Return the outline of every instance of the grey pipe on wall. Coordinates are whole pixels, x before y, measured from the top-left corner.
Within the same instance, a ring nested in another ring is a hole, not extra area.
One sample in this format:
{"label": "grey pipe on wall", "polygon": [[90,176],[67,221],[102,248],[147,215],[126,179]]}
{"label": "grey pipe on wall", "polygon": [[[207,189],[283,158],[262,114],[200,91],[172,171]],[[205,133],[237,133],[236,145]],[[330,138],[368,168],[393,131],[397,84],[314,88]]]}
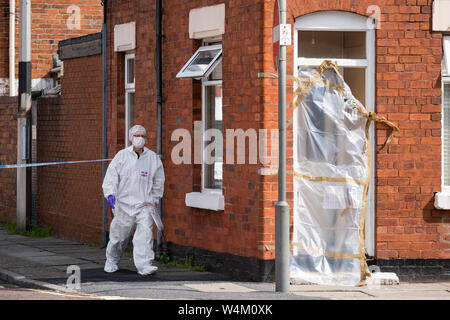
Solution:
{"label": "grey pipe on wall", "polygon": [[[103,6],[103,10],[104,20],[102,27],[102,56],[103,86],[102,91],[103,89],[102,122],[102,153],[103,159],[106,159],[108,154],[107,153],[107,67],[106,34],[106,12],[107,0],[102,1]],[[102,245],[105,246],[107,245],[107,234],[106,230],[107,218],[107,205],[105,197],[104,198],[102,194]],[[106,173],[107,168],[107,164],[104,160],[102,163],[102,177],[104,177]]]}
{"label": "grey pipe on wall", "polygon": [[[162,107],[164,100],[163,92],[162,87],[162,40],[163,36],[162,31],[162,16],[163,12],[162,5],[162,0],[156,0],[156,24],[155,28],[156,32],[156,46],[155,50],[156,62],[155,66],[156,70],[156,81],[157,103],[157,152],[158,156],[162,159]],[[161,253],[162,249],[162,235],[158,229],[157,238],[157,248],[156,252],[157,256]],[[159,210],[162,218],[163,212],[163,199],[161,199],[158,206]]]}

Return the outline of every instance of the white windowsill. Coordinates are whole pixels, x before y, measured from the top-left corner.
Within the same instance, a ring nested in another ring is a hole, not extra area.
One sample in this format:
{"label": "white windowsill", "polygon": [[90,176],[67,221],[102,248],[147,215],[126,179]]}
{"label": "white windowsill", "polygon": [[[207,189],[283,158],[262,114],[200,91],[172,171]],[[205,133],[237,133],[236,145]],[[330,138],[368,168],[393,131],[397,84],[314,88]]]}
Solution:
{"label": "white windowsill", "polygon": [[224,210],[224,196],[219,193],[210,193],[192,192],[186,194],[185,201],[186,206],[191,207],[205,209],[209,210],[220,211]]}
{"label": "white windowsill", "polygon": [[434,206],[436,209],[443,210],[450,210],[450,191],[442,191],[444,192],[439,192],[435,194]]}

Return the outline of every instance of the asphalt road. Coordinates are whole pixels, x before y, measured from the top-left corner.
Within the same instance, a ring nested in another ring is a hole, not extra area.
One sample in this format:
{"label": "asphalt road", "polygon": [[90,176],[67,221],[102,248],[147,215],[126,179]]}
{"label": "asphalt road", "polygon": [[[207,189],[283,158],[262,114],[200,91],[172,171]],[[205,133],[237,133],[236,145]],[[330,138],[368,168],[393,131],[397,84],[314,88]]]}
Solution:
{"label": "asphalt road", "polygon": [[0,300],[98,300],[98,298],[78,295],[73,295],[58,293],[52,291],[44,290],[33,289],[23,288],[19,286],[0,280]]}

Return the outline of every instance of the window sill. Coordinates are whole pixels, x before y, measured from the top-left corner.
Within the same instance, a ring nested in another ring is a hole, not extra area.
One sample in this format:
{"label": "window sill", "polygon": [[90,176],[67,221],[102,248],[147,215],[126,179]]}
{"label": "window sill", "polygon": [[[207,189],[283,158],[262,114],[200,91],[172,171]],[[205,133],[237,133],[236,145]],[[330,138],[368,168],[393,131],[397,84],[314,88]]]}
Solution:
{"label": "window sill", "polygon": [[191,207],[205,209],[209,210],[220,211],[224,210],[224,196],[221,194],[196,192],[186,193],[185,202],[186,206]]}
{"label": "window sill", "polygon": [[450,191],[447,191],[443,192],[437,192],[435,195],[434,206],[436,209],[443,210],[450,210]]}

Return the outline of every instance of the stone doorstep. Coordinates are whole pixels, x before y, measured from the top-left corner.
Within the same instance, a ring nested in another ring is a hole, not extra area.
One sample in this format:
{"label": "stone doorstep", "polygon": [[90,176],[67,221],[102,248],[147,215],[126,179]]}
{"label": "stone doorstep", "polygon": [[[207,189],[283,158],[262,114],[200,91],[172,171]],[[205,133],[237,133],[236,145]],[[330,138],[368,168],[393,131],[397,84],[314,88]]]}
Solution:
{"label": "stone doorstep", "polygon": [[376,272],[371,274],[371,277],[367,277],[366,282],[368,286],[387,285],[399,285],[400,283],[398,276],[394,273],[390,272]]}

